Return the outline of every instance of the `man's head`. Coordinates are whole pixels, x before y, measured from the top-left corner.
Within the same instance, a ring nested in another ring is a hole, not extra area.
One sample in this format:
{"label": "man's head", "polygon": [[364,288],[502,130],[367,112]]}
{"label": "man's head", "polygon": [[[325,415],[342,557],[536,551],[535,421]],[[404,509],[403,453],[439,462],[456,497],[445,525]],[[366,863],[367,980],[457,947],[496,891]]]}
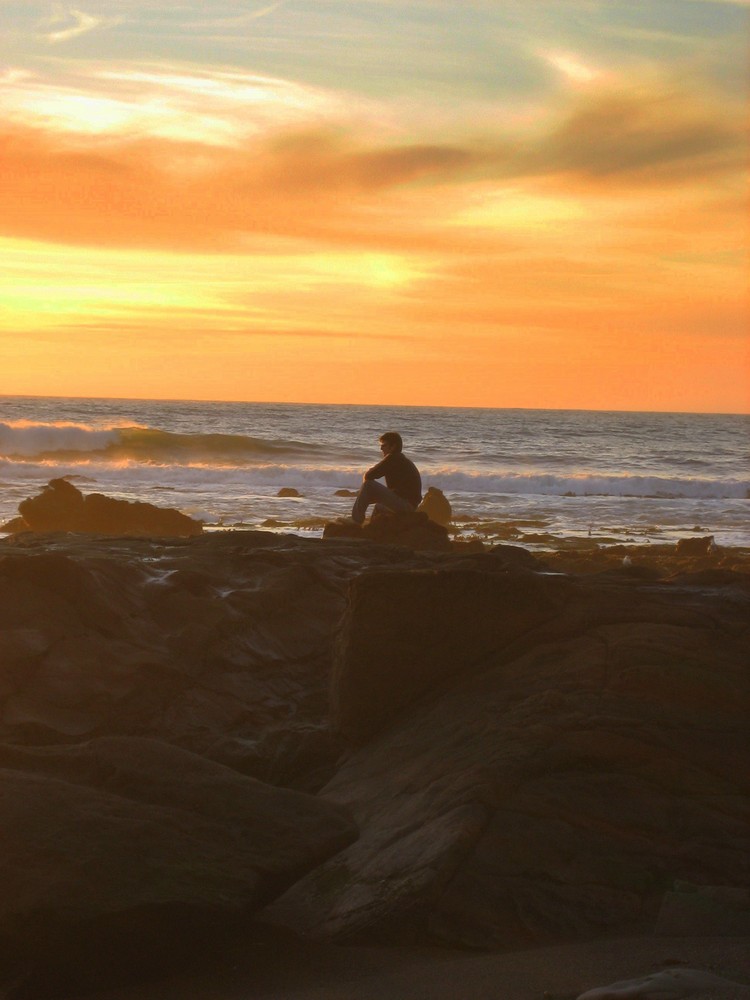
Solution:
{"label": "man's head", "polygon": [[400,434],[391,431],[385,433],[380,437],[379,442],[382,450],[385,455],[402,452],[403,444]]}

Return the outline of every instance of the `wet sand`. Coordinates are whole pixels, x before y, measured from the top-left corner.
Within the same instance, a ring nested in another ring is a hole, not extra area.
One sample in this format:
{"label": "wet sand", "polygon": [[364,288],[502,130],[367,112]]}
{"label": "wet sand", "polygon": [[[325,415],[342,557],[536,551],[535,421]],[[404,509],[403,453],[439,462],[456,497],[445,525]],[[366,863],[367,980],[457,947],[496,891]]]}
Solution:
{"label": "wet sand", "polygon": [[[146,984],[96,993],[91,1000],[281,1000],[459,1000],[571,1000],[588,990],[621,980],[643,976],[670,966],[699,968],[741,983],[750,983],[750,939],[741,937],[627,937],[530,949],[505,953],[481,953],[433,948],[389,948],[314,944],[280,936],[246,946],[237,941],[202,972],[173,976]],[[727,1000],[748,1000],[750,986],[740,985],[734,988],[691,996]]]}

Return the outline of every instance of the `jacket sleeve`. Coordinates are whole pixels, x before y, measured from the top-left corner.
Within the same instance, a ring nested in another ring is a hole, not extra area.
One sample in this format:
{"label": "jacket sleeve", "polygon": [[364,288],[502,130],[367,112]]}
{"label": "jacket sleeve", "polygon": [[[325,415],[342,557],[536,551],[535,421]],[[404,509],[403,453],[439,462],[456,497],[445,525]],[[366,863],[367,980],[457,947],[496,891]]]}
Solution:
{"label": "jacket sleeve", "polygon": [[365,480],[370,480],[382,478],[386,473],[386,464],[388,460],[388,456],[377,464],[365,472],[364,477]]}

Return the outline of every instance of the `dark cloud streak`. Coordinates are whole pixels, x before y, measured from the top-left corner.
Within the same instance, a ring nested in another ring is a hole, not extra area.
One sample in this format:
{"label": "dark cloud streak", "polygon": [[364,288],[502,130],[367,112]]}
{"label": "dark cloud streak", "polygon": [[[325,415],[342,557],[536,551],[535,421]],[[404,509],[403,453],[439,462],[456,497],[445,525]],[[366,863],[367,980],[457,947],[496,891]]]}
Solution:
{"label": "dark cloud streak", "polygon": [[441,234],[440,210],[447,190],[478,182],[533,182],[542,178],[551,190],[581,195],[631,187],[664,187],[733,173],[744,176],[748,142],[735,109],[674,89],[643,89],[591,93],[534,137],[522,132],[458,143],[376,143],[363,134],[322,129],[278,135],[236,148],[218,148],[161,139],[78,137],[11,125],[0,136],[0,161],[6,181],[0,190],[0,234],[105,246],[152,246],[181,250],[237,251],[247,235],[296,237],[339,246],[432,244]]}

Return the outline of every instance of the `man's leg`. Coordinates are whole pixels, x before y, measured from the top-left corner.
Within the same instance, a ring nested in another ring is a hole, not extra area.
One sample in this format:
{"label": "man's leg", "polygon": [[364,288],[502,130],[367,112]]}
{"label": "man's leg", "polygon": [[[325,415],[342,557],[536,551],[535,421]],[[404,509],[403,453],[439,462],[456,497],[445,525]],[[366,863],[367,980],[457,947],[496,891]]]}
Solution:
{"label": "man's leg", "polygon": [[376,480],[368,480],[363,483],[353,507],[351,517],[358,524],[363,524],[366,513],[370,504],[376,504],[381,505],[395,512],[413,511],[411,504]]}

